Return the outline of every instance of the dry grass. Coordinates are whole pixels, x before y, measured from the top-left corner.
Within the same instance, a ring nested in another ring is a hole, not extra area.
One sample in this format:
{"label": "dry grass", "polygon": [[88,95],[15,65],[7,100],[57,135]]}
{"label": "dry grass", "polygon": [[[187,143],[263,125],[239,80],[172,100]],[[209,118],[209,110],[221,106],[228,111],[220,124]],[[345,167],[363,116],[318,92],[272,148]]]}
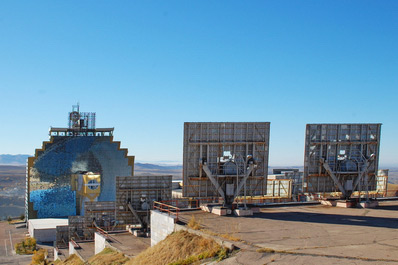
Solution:
{"label": "dry grass", "polygon": [[237,242],[242,240],[240,238],[235,236],[232,234],[220,234],[219,236],[223,238],[231,241],[234,241]]}
{"label": "dry grass", "polygon": [[110,264],[115,265],[120,265],[125,264],[128,260],[129,262],[129,258],[125,257],[124,254],[113,250],[109,248],[105,248],[105,249],[96,255],[92,257],[88,260],[88,264],[93,265],[106,265]]}
{"label": "dry grass", "polygon": [[269,248],[260,248],[262,249],[257,249],[256,252],[261,253],[273,253],[277,252],[273,249]]}
{"label": "dry grass", "polygon": [[203,227],[200,224],[200,222],[196,220],[194,215],[193,214],[190,220],[187,225],[190,228],[195,230],[199,230]]}
{"label": "dry grass", "polygon": [[59,259],[57,259],[57,260],[50,263],[52,265],[58,265],[65,264]]}
{"label": "dry grass", "polygon": [[46,258],[48,254],[48,253],[46,249],[39,249],[38,251],[34,251],[34,253],[32,257],[32,261],[31,264],[46,264]]}
{"label": "dry grass", "polygon": [[64,260],[62,264],[65,265],[82,265],[84,264],[82,260],[77,256],[74,254],[70,255],[65,261]]}
{"label": "dry grass", "polygon": [[210,230],[205,229],[201,229],[202,232],[212,236],[215,236],[223,238],[227,240],[238,242],[238,241],[242,241],[241,239],[233,235],[233,233],[225,233],[223,234],[214,232]]}
{"label": "dry grass", "polygon": [[193,214],[190,220],[187,225],[190,228],[195,230],[199,230],[209,235],[221,237],[227,240],[234,241],[241,241],[241,239],[233,235],[239,231],[239,224],[234,224],[229,226],[226,229],[225,233],[216,233],[206,229],[203,229],[203,226],[199,223],[202,223],[200,221],[196,219],[194,215]]}
{"label": "dry grass", "polygon": [[220,258],[225,258],[227,254],[225,249],[220,246],[213,240],[209,239],[183,231],[179,231],[170,235],[164,240],[160,242],[156,245],[144,251],[127,263],[129,265],[151,264],[156,265],[171,264],[175,265],[186,264],[192,264],[201,260],[217,256]]}
{"label": "dry grass", "polygon": [[398,196],[398,184],[394,184],[388,183],[387,190],[387,197],[391,197]]}

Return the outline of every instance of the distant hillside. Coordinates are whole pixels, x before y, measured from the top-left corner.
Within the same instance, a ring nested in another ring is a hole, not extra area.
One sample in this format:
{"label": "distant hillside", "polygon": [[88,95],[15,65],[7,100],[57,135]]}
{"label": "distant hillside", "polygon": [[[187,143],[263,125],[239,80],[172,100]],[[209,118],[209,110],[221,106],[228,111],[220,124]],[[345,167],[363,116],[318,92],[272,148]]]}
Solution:
{"label": "distant hillside", "polygon": [[21,154],[15,155],[6,154],[2,154],[1,156],[0,154],[0,165],[26,165],[27,158],[32,155]]}
{"label": "distant hillside", "polygon": [[164,165],[160,165],[145,163],[135,163],[135,168],[154,169],[159,170],[163,170],[167,169],[172,170],[182,170],[182,165],[174,165],[170,166]]}
{"label": "distant hillside", "polygon": [[151,164],[143,163],[135,163],[134,170],[134,174],[138,176],[141,175],[173,175],[174,180],[175,179],[181,179],[182,177],[182,165],[176,165],[172,166],[160,165]]}

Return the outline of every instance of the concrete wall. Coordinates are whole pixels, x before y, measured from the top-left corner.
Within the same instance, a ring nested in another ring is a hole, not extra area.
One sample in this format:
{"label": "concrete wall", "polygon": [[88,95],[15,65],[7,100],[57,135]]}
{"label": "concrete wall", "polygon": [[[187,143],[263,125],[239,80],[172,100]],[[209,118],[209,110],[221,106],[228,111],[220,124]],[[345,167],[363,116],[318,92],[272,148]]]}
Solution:
{"label": "concrete wall", "polygon": [[73,254],[77,254],[77,252],[74,247],[72,243],[70,241],[69,243],[69,256]]}
{"label": "concrete wall", "polygon": [[164,239],[170,234],[174,232],[183,230],[196,235],[215,240],[218,244],[231,250],[235,248],[234,244],[219,237],[209,235],[200,231],[194,230],[182,225],[175,224],[175,216],[170,216],[166,213],[162,213],[156,210],[151,210],[151,247]]}
{"label": "concrete wall", "polygon": [[59,260],[58,252],[57,248],[53,248],[54,252],[54,260],[55,262],[58,258]]}
{"label": "concrete wall", "polygon": [[155,245],[156,244],[164,239],[170,234],[174,232],[175,224],[175,217],[171,216],[166,213],[162,213],[156,210],[152,210],[151,213],[151,246]]}
{"label": "concrete wall", "polygon": [[106,246],[106,238],[102,235],[97,232],[95,232],[94,240],[95,242],[95,254],[97,254],[103,250]]}
{"label": "concrete wall", "polygon": [[34,237],[34,227],[30,220],[28,220],[28,230],[30,237]]}
{"label": "concrete wall", "polygon": [[56,229],[48,228],[50,229],[38,229],[32,228],[32,234],[30,231],[30,236],[35,238],[37,242],[51,242],[56,241]]}

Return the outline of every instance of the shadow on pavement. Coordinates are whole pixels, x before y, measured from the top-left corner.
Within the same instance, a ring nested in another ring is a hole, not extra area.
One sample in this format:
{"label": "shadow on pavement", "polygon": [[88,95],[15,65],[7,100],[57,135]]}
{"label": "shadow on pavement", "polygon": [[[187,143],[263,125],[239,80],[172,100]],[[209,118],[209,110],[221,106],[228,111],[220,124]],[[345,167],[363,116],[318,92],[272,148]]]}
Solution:
{"label": "shadow on pavement", "polygon": [[[329,224],[350,225],[377,227],[394,228],[398,228],[398,218],[374,217],[366,216],[349,215],[329,214],[319,213],[297,212],[271,212],[267,213],[261,212],[263,213],[257,213],[249,218],[257,218],[275,220],[298,222],[321,223]],[[381,206],[389,210],[396,210],[398,206]],[[392,207],[388,208],[385,207]]]}

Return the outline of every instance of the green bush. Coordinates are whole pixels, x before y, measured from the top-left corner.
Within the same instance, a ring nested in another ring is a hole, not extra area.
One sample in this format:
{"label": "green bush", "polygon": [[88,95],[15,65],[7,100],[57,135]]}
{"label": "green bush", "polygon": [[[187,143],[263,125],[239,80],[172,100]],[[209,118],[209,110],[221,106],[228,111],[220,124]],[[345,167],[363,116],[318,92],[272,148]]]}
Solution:
{"label": "green bush", "polygon": [[16,253],[21,255],[28,254],[33,254],[36,249],[36,241],[34,238],[26,237],[22,242],[18,243],[15,244],[15,251]]}

